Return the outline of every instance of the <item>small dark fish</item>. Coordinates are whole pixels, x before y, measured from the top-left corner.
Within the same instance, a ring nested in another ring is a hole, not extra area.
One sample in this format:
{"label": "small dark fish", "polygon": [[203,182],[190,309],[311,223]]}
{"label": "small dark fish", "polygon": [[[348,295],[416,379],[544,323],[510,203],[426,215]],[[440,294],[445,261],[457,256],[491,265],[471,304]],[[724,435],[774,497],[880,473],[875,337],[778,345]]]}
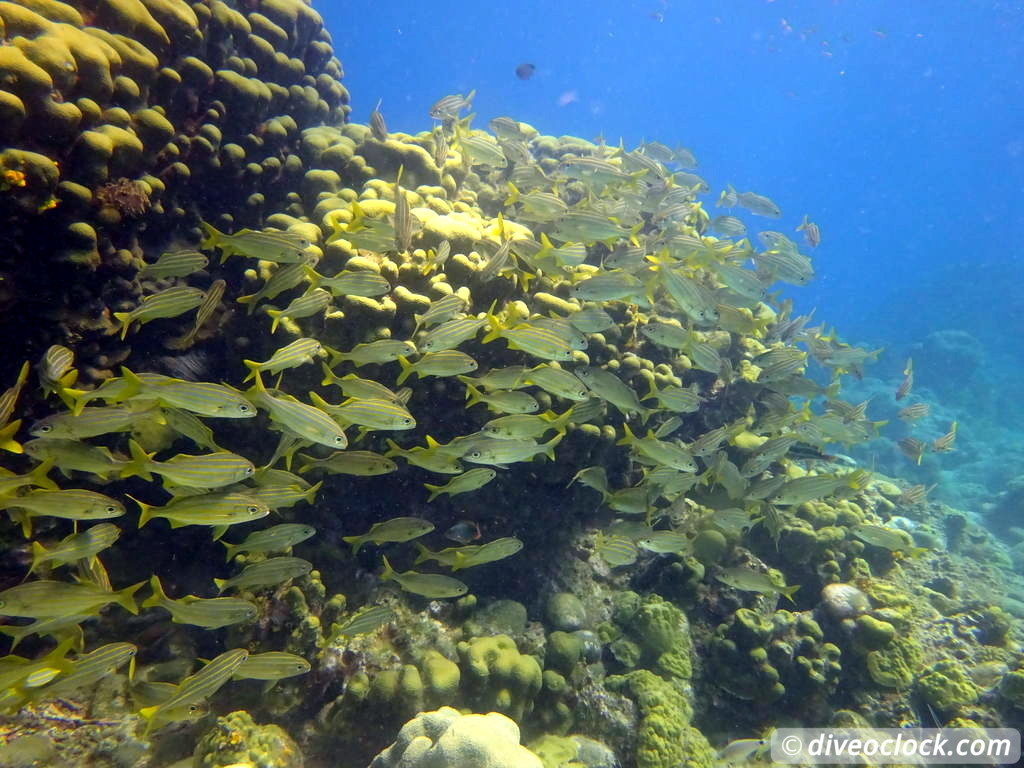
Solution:
{"label": "small dark fish", "polygon": [[436,166],[440,169],[443,169],[449,153],[449,143],[442,128],[439,126],[433,131],[433,151],[432,155]]}
{"label": "small dark fish", "polygon": [[461,544],[467,544],[472,541],[478,540],[481,536],[481,531],[479,526],[476,522],[468,520],[461,520],[449,528],[444,534],[445,538]]}
{"label": "small dark fish", "polygon": [[798,231],[803,231],[805,240],[810,247],[815,248],[820,244],[821,238],[820,229],[816,223],[810,221],[808,216],[805,213],[802,223],[795,229]]}
{"label": "small dark fish", "polygon": [[906,488],[901,494],[899,498],[900,504],[904,506],[911,506],[925,502],[927,499],[927,494],[936,487],[936,483],[926,487],[923,483]]}
{"label": "small dark fish", "polygon": [[923,456],[928,449],[928,445],[922,441],[911,437],[899,441],[898,446],[905,456],[916,463],[920,464]]}
{"label": "small dark fish", "polygon": [[947,452],[952,450],[954,445],[957,433],[957,421],[952,421],[949,432],[933,441],[932,446],[933,451],[938,452]]}
{"label": "small dark fish", "polygon": [[384,118],[380,108],[382,102],[381,98],[370,115],[370,120],[369,124],[371,129],[371,133],[374,138],[382,142],[386,140],[388,136],[388,132]]}
{"label": "small dark fish", "polygon": [[912,358],[908,358],[904,371],[903,370],[904,377],[897,389],[895,395],[895,400],[899,401],[910,393],[914,382]]}
{"label": "small dark fish", "polygon": [[536,70],[536,66],[533,63],[525,62],[518,65],[515,70],[516,77],[521,80],[528,80],[533,76]]}
{"label": "small dark fish", "polygon": [[908,406],[900,410],[896,415],[902,420],[908,422],[913,422],[928,415],[930,408],[928,404],[919,402]]}

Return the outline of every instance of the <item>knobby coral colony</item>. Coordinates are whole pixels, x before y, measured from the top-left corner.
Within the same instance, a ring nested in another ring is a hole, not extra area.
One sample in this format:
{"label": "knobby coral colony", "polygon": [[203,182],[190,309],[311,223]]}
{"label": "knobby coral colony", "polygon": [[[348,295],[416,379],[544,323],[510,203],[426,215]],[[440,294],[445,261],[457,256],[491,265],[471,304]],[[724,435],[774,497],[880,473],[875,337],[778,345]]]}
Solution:
{"label": "knobby coral colony", "polygon": [[[433,107],[434,129],[415,135],[389,133],[378,110],[369,126],[346,124],[337,63],[313,10],[292,0],[269,0],[236,9],[222,3],[109,2],[88,17],[56,0],[41,0],[30,7],[3,3],[6,132],[32,147],[73,140],[69,156],[11,148],[3,153],[5,214],[29,238],[48,222],[63,222],[65,247],[55,251],[88,301],[104,301],[88,269],[115,274],[117,313],[60,321],[79,341],[49,346],[35,365],[36,393],[26,365],[0,401],[0,439],[10,458],[0,480],[7,589],[0,591],[1,628],[22,654],[0,658],[0,706],[9,713],[66,697],[139,660],[130,696],[147,736],[203,713],[242,677],[268,682],[308,675],[306,693],[275,711],[311,711],[338,696],[330,675],[350,677],[347,695],[392,702],[412,689],[430,706],[474,701],[569,730],[571,670],[596,641],[625,675],[608,687],[637,699],[644,722],[634,749],[638,765],[670,764],[681,744],[659,745],[654,717],[682,695],[690,660],[615,628],[570,641],[560,625],[558,662],[543,671],[507,637],[510,683],[490,691],[486,664],[461,694],[454,649],[424,649],[400,670],[352,669],[335,652],[353,638],[399,636],[421,599],[463,598],[470,589],[513,598],[539,577],[527,562],[563,563],[551,555],[578,523],[601,524],[589,563],[620,586],[634,574],[681,605],[712,598],[726,617],[712,643],[725,691],[753,701],[776,701],[788,691],[820,702],[835,691],[839,652],[809,616],[773,626],[734,610],[762,595],[811,603],[821,585],[871,577],[914,549],[907,534],[881,524],[876,480],[826,454],[828,445],[861,443],[877,434],[863,407],[839,400],[840,380],[877,353],[847,345],[767,291],[778,282],[804,286],[814,275],[810,260],[785,233],[765,230],[750,240],[739,217],[705,211],[707,187],[690,152],[648,142],[634,150],[549,135],[505,117],[478,131],[462,116],[473,97],[449,96]],[[781,214],[771,199],[727,188],[714,205],[776,219]],[[420,539],[469,515],[480,524],[462,546],[432,549]],[[883,669],[891,634],[854,647],[863,670]],[[156,626],[166,614],[189,631],[141,632],[112,603]],[[193,173],[232,202],[231,184],[246,191],[245,206],[230,209],[188,179]],[[480,566],[510,557],[515,580],[485,581]],[[874,590],[859,613],[890,605]],[[40,419],[23,426],[18,398]],[[829,375],[804,374],[812,359]],[[37,214],[52,194],[61,204]],[[457,613],[442,612],[454,634]]]}

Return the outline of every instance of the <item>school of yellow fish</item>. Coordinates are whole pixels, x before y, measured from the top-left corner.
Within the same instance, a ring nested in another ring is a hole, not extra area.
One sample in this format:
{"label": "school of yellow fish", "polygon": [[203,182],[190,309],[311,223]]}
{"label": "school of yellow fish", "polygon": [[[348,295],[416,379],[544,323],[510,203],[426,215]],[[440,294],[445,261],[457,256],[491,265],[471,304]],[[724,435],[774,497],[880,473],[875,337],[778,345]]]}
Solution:
{"label": "school of yellow fish", "polygon": [[[870,480],[861,469],[806,472],[790,459],[823,457],[827,444],[855,444],[875,437],[879,425],[859,406],[838,399],[840,373],[858,373],[878,352],[852,347],[767,294],[777,281],[802,286],[815,276],[810,258],[779,230],[746,237],[747,225],[731,212],[712,217],[699,197],[709,191],[690,152],[647,142],[635,150],[577,141],[562,157],[535,157],[532,128],[502,117],[480,132],[458,117],[469,100],[449,96],[432,109],[438,163],[460,162],[508,193],[485,238],[461,258],[476,269],[467,285],[431,301],[407,338],[383,337],[337,350],[315,336],[316,322],[339,296],[380,297],[397,288],[371,269],[344,269],[330,276],[318,272],[318,245],[304,234],[266,230],[226,234],[203,222],[204,238],[196,250],[172,251],[152,260],[141,276],[173,282],[116,317],[123,338],[144,323],[196,313],[178,346],[189,347],[222,302],[239,302],[268,331],[306,329],[263,361],[238,360],[234,382],[195,382],[128,368],[93,389],[77,388],[73,350],[54,345],[34,366],[39,386],[57,410],[22,430],[16,404],[31,375],[28,363],[0,399],[0,444],[17,468],[0,470],[0,506],[31,544],[32,561],[24,582],[0,593],[0,631],[12,639],[12,654],[0,658],[0,712],[65,695],[127,664],[132,677],[136,646],[115,642],[85,652],[82,625],[113,604],[131,612],[162,609],[175,621],[210,630],[256,619],[258,608],[245,594],[278,587],[314,567],[289,551],[317,531],[301,522],[269,526],[229,544],[231,526],[265,518],[272,510],[315,501],[318,490],[304,475],[385,475],[414,467],[437,476],[424,490],[430,503],[502,482],[511,464],[557,458],[566,433],[589,423],[613,427],[634,464],[633,485],[613,489],[603,467],[580,467],[573,481],[594,489],[617,514],[638,519],[601,534],[598,551],[613,567],[631,564],[641,549],[662,553],[686,551],[686,536],[652,527],[661,509],[698,485],[725,490],[723,514],[776,526],[794,504],[859,492]],[[205,526],[226,546],[228,563],[241,552],[267,556],[210,585],[209,596],[168,597],[158,577],[130,586],[112,586],[101,561],[132,516],[133,525]],[[138,681],[132,692],[148,731],[201,713],[209,697],[231,679],[275,680],[307,672],[311,662],[293,654],[229,649],[177,683]],[[372,217],[357,204],[327,238],[419,268],[420,275],[442,275],[454,249],[449,241],[414,249],[420,228],[400,171],[390,185],[392,206]],[[524,544],[514,536],[434,551],[416,541],[434,528],[425,518],[398,517],[346,538],[355,553],[365,544],[414,542],[420,557],[454,572],[516,555]],[[459,381],[478,429],[442,443],[418,431],[409,396],[427,376]],[[223,419],[245,420],[276,435],[278,446],[265,466],[217,444],[216,425]],[[268,277],[256,293],[243,296],[223,279],[204,290],[189,285],[189,276],[213,263],[216,257],[247,259]],[[382,579],[431,600],[464,595],[468,586],[445,573],[396,570],[382,557]],[[770,198],[728,187],[716,205],[774,219],[782,214]],[[742,568],[724,570],[716,578],[738,589],[791,595],[794,589]],[[320,391],[289,390],[288,379],[299,366],[320,366],[324,377]],[[13,654],[24,637],[51,635],[58,645],[39,659]],[[140,436],[156,428],[174,433],[176,450],[149,451]],[[153,483],[145,499],[116,494],[120,477]],[[371,631],[394,616],[373,608],[348,631]],[[618,349],[591,347],[613,325],[624,330]],[[831,384],[821,385],[804,374],[811,358],[831,372]],[[733,388],[745,392],[742,413],[720,406]],[[61,519],[42,540],[33,538],[35,523],[44,517]],[[805,218],[799,229],[813,248],[820,242],[820,229]],[[373,132],[388,137],[382,115],[374,111]],[[956,425],[933,449],[951,449]],[[283,308],[267,304],[286,292],[292,297]],[[379,376],[363,379],[358,371],[372,365]],[[820,413],[808,405],[817,396],[826,400]]]}

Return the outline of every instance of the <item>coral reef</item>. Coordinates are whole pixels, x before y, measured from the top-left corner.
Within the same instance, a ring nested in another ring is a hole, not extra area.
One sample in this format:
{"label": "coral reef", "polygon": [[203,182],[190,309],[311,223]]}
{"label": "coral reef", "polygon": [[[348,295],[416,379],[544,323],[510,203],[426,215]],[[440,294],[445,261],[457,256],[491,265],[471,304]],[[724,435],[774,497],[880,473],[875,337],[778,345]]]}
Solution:
{"label": "coral reef", "polygon": [[[37,359],[7,379],[0,403],[0,509],[0,630],[12,643],[0,667],[0,711],[13,714],[2,739],[46,736],[36,747],[71,764],[102,754],[126,766],[147,750],[167,763],[193,752],[195,766],[360,764],[418,766],[710,768],[717,746],[790,722],[907,725],[921,700],[945,720],[1019,721],[1024,695],[1016,622],[1024,613],[1024,590],[999,581],[1024,546],[1024,532],[1000,541],[967,514],[927,500],[927,488],[880,475],[833,449],[870,444],[897,407],[893,393],[848,403],[841,388],[879,354],[843,341],[768,289],[813,279],[813,262],[783,232],[717,236],[747,226],[734,215],[713,218],[691,154],[649,141],[635,150],[550,135],[506,117],[478,130],[464,117],[474,95],[450,95],[434,106],[432,131],[390,133],[378,111],[368,126],[350,124],[341,70],[317,11],[303,1],[111,0],[87,6],[35,0],[2,4],[0,210],[14,246],[0,264],[6,321],[30,327],[6,336],[5,360]],[[918,369],[978,359],[972,340],[948,333],[929,340]],[[769,198],[725,188],[717,202],[735,214],[780,216]],[[921,482],[939,472],[959,433],[944,424],[921,456]],[[84,738],[42,726],[62,706]],[[992,518],[1006,521],[1019,493],[1011,486]]]}
{"label": "coral reef", "polygon": [[434,711],[421,713],[402,727],[395,742],[376,757],[370,764],[374,768],[387,768],[400,765],[413,768],[541,768],[542,764],[539,758],[520,744],[519,730],[514,721],[498,713],[478,714],[461,714],[456,710],[447,707]]}

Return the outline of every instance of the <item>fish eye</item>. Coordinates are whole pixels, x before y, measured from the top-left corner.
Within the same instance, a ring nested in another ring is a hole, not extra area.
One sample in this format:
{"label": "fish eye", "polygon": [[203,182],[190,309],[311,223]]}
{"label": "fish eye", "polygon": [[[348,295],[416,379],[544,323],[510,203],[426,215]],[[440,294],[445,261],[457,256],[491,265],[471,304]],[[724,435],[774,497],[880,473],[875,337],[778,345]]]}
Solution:
{"label": "fish eye", "polygon": [[113,505],[109,505],[106,507],[106,511],[112,513],[117,511],[117,507]]}
{"label": "fish eye", "polygon": [[251,505],[247,508],[249,513],[254,515],[259,513],[259,507],[255,505]]}
{"label": "fish eye", "polygon": [[412,419],[410,418],[403,418],[403,423],[407,425],[412,424]]}
{"label": "fish eye", "polygon": [[342,446],[346,443],[344,443],[344,438],[341,436],[336,436],[334,439],[334,443],[337,445]]}
{"label": "fish eye", "polygon": [[239,411],[243,413],[248,413],[251,409],[251,408],[248,404],[242,403],[243,404],[239,404]]}
{"label": "fish eye", "polygon": [[52,425],[42,425],[36,429],[37,432],[46,433],[52,431]]}
{"label": "fish eye", "polygon": [[245,470],[245,474],[246,476],[250,476],[255,473],[254,472],[254,468],[252,466],[248,466]]}
{"label": "fish eye", "polygon": [[468,455],[472,458],[478,458],[481,456],[481,452],[478,450],[473,450],[475,451],[471,451]]}

